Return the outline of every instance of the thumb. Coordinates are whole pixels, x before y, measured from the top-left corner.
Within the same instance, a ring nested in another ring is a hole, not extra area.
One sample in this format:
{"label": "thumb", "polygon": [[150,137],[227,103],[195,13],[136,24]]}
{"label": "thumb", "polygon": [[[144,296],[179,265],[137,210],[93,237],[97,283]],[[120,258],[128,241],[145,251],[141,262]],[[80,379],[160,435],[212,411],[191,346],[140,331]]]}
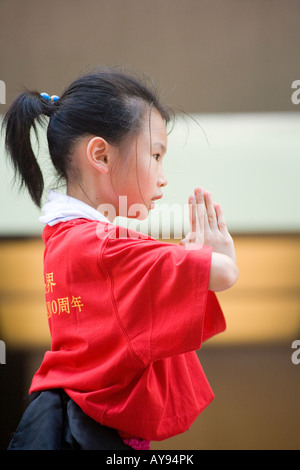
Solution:
{"label": "thumb", "polygon": [[190,244],[195,242],[196,236],[197,235],[193,232],[189,232],[184,239],[181,240],[179,244],[183,246],[186,246]]}

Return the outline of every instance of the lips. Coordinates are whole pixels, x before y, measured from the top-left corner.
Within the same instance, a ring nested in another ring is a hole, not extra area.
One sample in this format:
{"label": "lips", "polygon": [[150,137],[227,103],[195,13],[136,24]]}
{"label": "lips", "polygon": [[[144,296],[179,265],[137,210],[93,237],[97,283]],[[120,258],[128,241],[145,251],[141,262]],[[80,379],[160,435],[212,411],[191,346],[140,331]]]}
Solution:
{"label": "lips", "polygon": [[163,196],[164,195],[159,195],[154,197],[150,200],[153,201],[154,201],[162,198]]}

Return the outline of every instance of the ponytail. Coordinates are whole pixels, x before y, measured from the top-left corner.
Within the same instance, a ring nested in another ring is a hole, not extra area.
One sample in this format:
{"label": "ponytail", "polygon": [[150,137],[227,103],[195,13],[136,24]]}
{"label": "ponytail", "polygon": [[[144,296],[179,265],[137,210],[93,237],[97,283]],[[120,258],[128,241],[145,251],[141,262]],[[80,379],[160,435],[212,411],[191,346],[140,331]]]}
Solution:
{"label": "ponytail", "polygon": [[19,176],[20,180],[20,186],[26,186],[34,203],[40,208],[44,185],[43,176],[32,148],[30,136],[31,129],[32,127],[37,138],[37,131],[36,122],[41,124],[44,116],[50,116],[54,110],[54,105],[42,97],[39,93],[27,91],[15,99],[5,116],[3,124],[6,128],[5,137],[5,146],[14,168],[15,172],[15,176]]}

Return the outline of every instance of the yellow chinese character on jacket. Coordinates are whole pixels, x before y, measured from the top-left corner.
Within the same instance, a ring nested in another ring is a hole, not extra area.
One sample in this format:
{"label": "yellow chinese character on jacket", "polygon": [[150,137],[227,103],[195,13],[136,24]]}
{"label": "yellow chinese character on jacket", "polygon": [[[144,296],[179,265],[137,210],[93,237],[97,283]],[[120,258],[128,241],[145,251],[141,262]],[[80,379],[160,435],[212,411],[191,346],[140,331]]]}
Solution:
{"label": "yellow chinese character on jacket", "polygon": [[71,303],[72,307],[76,308],[76,306],[79,310],[79,312],[81,311],[81,307],[83,307],[84,306],[81,301],[81,296],[76,297],[72,296],[72,300]]}
{"label": "yellow chinese character on jacket", "polygon": [[46,273],[45,278],[46,276],[45,290],[46,294],[51,292],[52,294],[53,290],[53,286],[57,285],[56,284],[53,279],[53,272],[49,273]]}

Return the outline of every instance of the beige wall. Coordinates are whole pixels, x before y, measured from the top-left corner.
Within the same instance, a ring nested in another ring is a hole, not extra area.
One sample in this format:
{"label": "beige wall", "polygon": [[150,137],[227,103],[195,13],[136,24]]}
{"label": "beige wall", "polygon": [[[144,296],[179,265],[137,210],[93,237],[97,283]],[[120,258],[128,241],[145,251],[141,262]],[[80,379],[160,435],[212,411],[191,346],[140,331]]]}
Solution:
{"label": "beige wall", "polygon": [[84,1],[52,0],[0,0],[0,79],[6,83],[8,103],[24,86],[59,94],[67,82],[83,71],[98,64],[121,65],[151,74],[163,89],[167,100],[182,107],[189,112],[241,112],[264,111],[296,111],[295,106],[291,102],[291,83],[300,77],[299,47],[300,31],[300,2],[296,0],[92,0]]}

